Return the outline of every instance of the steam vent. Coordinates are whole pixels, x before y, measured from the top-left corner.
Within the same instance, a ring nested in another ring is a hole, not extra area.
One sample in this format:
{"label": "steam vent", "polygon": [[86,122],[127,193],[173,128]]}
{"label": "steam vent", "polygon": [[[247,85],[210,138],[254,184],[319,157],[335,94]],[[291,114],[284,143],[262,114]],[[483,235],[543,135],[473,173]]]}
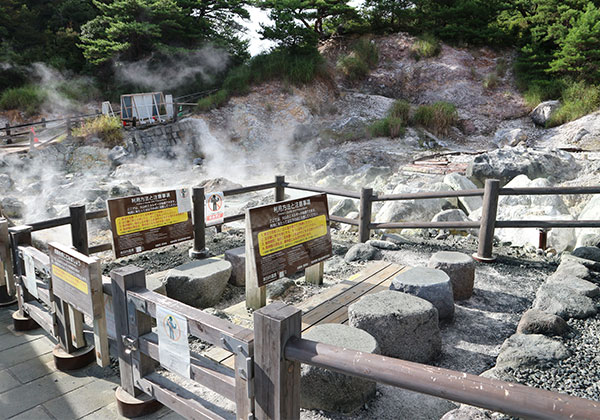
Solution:
{"label": "steam vent", "polygon": [[28,0],[0,2],[0,420],[83,419],[154,419],[325,420],[600,419],[600,72],[599,2],[506,1],[272,1]]}

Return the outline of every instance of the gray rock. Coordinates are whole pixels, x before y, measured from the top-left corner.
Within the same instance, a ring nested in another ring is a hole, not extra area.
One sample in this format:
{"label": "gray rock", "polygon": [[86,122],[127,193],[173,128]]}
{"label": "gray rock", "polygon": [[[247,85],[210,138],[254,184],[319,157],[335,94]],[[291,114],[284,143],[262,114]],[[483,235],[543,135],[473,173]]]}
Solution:
{"label": "gray rock", "polygon": [[470,221],[464,211],[460,209],[447,209],[449,210],[444,210],[438,213],[432,218],[431,222],[440,222],[457,221],[461,222],[466,221]]}
{"label": "gray rock", "polygon": [[384,233],[381,238],[382,240],[392,242],[398,245],[408,244],[413,243],[409,239],[403,236],[397,234],[391,233]]}
{"label": "gray rock", "polygon": [[555,284],[567,288],[572,289],[574,293],[580,294],[585,296],[592,297],[592,298],[600,295],[600,287],[593,283],[589,281],[581,279],[577,277],[566,275],[559,274],[559,275],[554,274],[547,279],[546,283],[551,284]]}
{"label": "gray rock", "polygon": [[516,146],[520,143],[526,142],[528,137],[526,131],[520,128],[509,128],[507,129],[501,129],[497,131],[494,136],[494,141],[498,146],[502,147],[507,145],[512,147]]}
{"label": "gray rock", "polygon": [[571,154],[561,151],[532,150],[519,146],[515,148],[505,148],[496,150],[476,156],[467,169],[467,176],[476,178],[482,182],[486,179],[491,178],[501,179],[505,183],[519,175],[524,174],[531,179],[552,177],[560,179],[573,179],[577,175],[579,167],[576,161]]}
{"label": "gray rock", "polygon": [[522,367],[528,367],[547,362],[555,362],[569,357],[569,350],[560,342],[539,334],[515,334],[507,339],[503,344],[496,361],[496,367],[499,368],[511,367],[515,369]]}
{"label": "gray rock", "polygon": [[1,200],[2,213],[7,217],[12,218],[16,218],[21,219],[24,215],[25,206],[23,202],[15,198],[11,197],[6,197]]}
{"label": "gray rock", "polygon": [[554,275],[560,275],[567,276],[567,275],[587,280],[591,279],[593,277],[588,268],[584,265],[576,261],[565,260],[561,262],[556,271]]}
{"label": "gray rock", "polygon": [[206,193],[213,192],[217,192],[235,188],[240,188],[242,185],[234,182],[222,177],[219,178],[207,179],[203,181],[196,185],[198,187],[203,187]]}
{"label": "gray rock", "polygon": [[561,257],[561,263],[566,261],[578,263],[584,266],[591,271],[600,272],[600,262],[583,258],[578,257],[574,255],[566,253],[563,253]]}
{"label": "gray rock", "polygon": [[517,327],[517,334],[540,334],[548,336],[560,336],[566,333],[569,329],[568,325],[565,320],[556,315],[547,313],[536,309],[530,309],[524,313]]}
{"label": "gray rock", "polygon": [[336,215],[334,216],[344,217],[350,213],[358,211],[358,209],[354,200],[346,198],[340,201],[335,205],[333,207],[330,211],[330,215]]}
{"label": "gray rock", "polygon": [[468,299],[472,296],[475,276],[475,262],[471,256],[457,252],[442,251],[434,254],[429,260],[428,267],[440,270],[444,272],[449,276],[452,286],[453,296],[455,300],[463,300]]}
{"label": "gray rock", "polygon": [[74,150],[69,163],[69,169],[74,172],[96,171],[110,168],[111,163],[108,156],[108,150],[102,147],[88,146],[82,146],[74,149]]}
{"label": "gray rock", "polygon": [[167,296],[192,306],[199,308],[204,308],[212,306],[219,302],[221,296],[227,285],[232,269],[231,262],[215,258],[209,258],[209,259],[194,261],[172,269],[168,273],[166,277],[166,286]]}
{"label": "gray rock", "polygon": [[378,240],[369,240],[365,243],[379,249],[388,250],[398,250],[399,246],[395,243],[390,241]]}
{"label": "gray rock", "polygon": [[449,276],[443,271],[431,268],[419,267],[415,267],[399,274],[393,279],[389,290],[404,292],[413,295],[431,302],[438,312],[440,319],[448,319],[453,317],[454,313],[454,302],[451,282]]}
{"label": "gray rock", "polygon": [[108,192],[109,198],[113,198],[137,195],[141,194],[141,190],[136,186],[129,181],[124,181],[112,186]]}
{"label": "gray rock", "polygon": [[118,166],[124,163],[129,155],[128,151],[122,146],[115,146],[109,151],[108,156],[109,159],[113,165],[114,166]]}
{"label": "gray rock", "polygon": [[576,293],[570,288],[553,283],[546,282],[538,289],[537,294],[532,306],[534,308],[552,314],[554,314],[564,319],[575,318],[585,318],[596,314],[597,310],[593,300],[587,296]]}
{"label": "gray rock", "polygon": [[[477,189],[476,185],[466,177],[457,173],[450,173],[444,177],[444,183],[450,186],[454,191]],[[482,207],[482,197],[478,196],[472,197],[458,197],[459,205],[469,214]]]}
{"label": "gray rock", "polygon": [[[345,413],[349,413],[359,408],[375,396],[376,386],[375,382],[343,374],[330,370],[303,364],[301,369],[300,392],[300,406],[307,409],[318,409]],[[377,342],[374,337],[362,330],[341,324],[321,324],[314,327],[304,334],[303,338],[335,346],[367,353],[377,353],[378,347]]]}
{"label": "gray rock", "polygon": [[600,235],[596,234],[584,234],[582,236],[581,234],[578,244],[582,247],[600,247]]}
{"label": "gray rock", "polygon": [[572,255],[581,258],[598,262],[600,262],[600,248],[593,246],[583,246],[585,247],[580,247],[576,249],[572,252]]}
{"label": "gray rock", "polygon": [[11,178],[8,174],[0,174],[0,193],[5,193],[9,191],[10,191],[14,184],[13,180]]}
{"label": "gray rock", "polygon": [[282,297],[290,288],[295,287],[295,283],[293,280],[286,278],[282,278],[278,280],[267,285],[267,297],[270,299],[276,299]]}
{"label": "gray rock", "polygon": [[245,264],[246,260],[245,255],[245,247],[239,247],[225,251],[224,255],[224,259],[230,262],[232,266],[232,271],[229,283],[236,286],[241,287],[245,285]]}
{"label": "gray rock", "polygon": [[445,415],[440,418],[440,420],[491,420],[492,418],[488,411],[474,407],[469,406],[465,406],[460,408],[449,411]]}
{"label": "gray rock", "polygon": [[377,340],[381,354],[406,360],[425,363],[430,361],[439,355],[441,348],[441,337],[439,328],[437,311],[431,303],[423,299],[404,293],[392,291],[383,291],[365,296],[348,308],[349,324],[354,327],[365,330]]}
{"label": "gray rock", "polygon": [[318,133],[312,124],[299,124],[294,128],[293,135],[293,141],[301,143],[305,143],[310,141],[317,137]]}
{"label": "gray rock", "polygon": [[533,110],[530,114],[530,116],[534,123],[538,125],[545,126],[552,116],[561,105],[560,101],[556,100],[551,100],[542,102],[536,107]]}
{"label": "gray rock", "polygon": [[360,261],[365,261],[372,260],[378,257],[380,253],[378,249],[368,244],[359,243],[353,246],[349,249],[344,258],[345,262]]}

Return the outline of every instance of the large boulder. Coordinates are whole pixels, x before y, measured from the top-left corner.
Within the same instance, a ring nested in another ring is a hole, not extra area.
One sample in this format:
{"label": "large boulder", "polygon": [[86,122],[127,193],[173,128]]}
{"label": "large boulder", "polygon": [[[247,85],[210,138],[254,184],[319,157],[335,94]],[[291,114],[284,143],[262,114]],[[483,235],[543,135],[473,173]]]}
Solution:
{"label": "large boulder", "polygon": [[572,255],[580,258],[595,261],[600,263],[600,248],[596,247],[591,247],[580,247],[575,249],[572,253]]}
{"label": "large boulder", "polygon": [[[300,404],[302,408],[325,410],[345,413],[349,413],[359,408],[375,396],[376,390],[376,382],[344,374],[310,365],[303,364],[301,369],[300,390]],[[321,324],[311,328],[308,332],[303,334],[302,338],[364,353],[378,353],[378,344],[374,337],[365,331],[350,326],[339,324]]]}
{"label": "large boulder", "polygon": [[[466,177],[457,173],[450,173],[444,177],[444,182],[456,191],[477,189],[476,185]],[[472,197],[460,197],[458,198],[460,206],[469,214],[482,207],[482,197],[478,196]]]}
{"label": "large boulder", "polygon": [[344,217],[348,215],[349,213],[358,211],[358,209],[355,200],[347,198],[339,201],[330,209],[330,214],[335,216]]}
{"label": "large boulder", "polygon": [[454,314],[454,301],[452,288],[452,284],[448,275],[443,271],[434,268],[416,267],[405,271],[395,276],[390,286],[390,290],[402,292],[413,295],[431,302],[438,312],[440,319],[445,319],[452,318]]}
{"label": "large boulder", "polygon": [[[383,222],[398,222],[412,220],[422,221],[425,220],[430,220],[438,213],[442,210],[449,207],[449,202],[444,199],[420,199],[418,200],[405,200],[389,201],[385,203],[377,213],[375,220]],[[421,188],[409,187],[399,184],[393,190],[392,194],[413,193],[424,191]]]}
{"label": "large boulder", "polygon": [[9,192],[12,188],[14,184],[13,180],[11,178],[8,174],[0,174],[0,193],[5,193]]}
{"label": "large boulder", "polygon": [[547,313],[536,309],[530,309],[524,313],[517,327],[517,334],[540,334],[548,336],[560,336],[566,333],[569,329],[569,327],[565,320],[556,315]]}
{"label": "large boulder", "polygon": [[109,198],[114,198],[130,196],[142,194],[140,188],[135,185],[130,181],[126,180],[118,183],[111,186],[108,194]]}
{"label": "large boulder", "polygon": [[521,143],[526,142],[528,137],[526,131],[521,128],[507,128],[497,130],[494,136],[494,141],[499,147],[508,146],[514,147]]}
{"label": "large boulder", "polygon": [[109,158],[109,150],[105,148],[90,146],[82,146],[74,149],[74,150],[69,162],[69,169],[73,172],[97,171],[101,170],[110,169],[111,165],[111,162]]}
{"label": "large boulder", "polygon": [[25,204],[21,201],[13,197],[4,197],[1,201],[2,214],[9,218],[15,218],[19,219],[24,217],[25,208]]}
{"label": "large boulder", "polygon": [[586,318],[597,314],[597,309],[593,299],[583,294],[578,293],[576,290],[565,285],[552,282],[545,282],[538,290],[532,308],[556,315],[564,319],[575,318]]}
{"label": "large boulder", "polygon": [[426,363],[437,357],[441,350],[441,337],[439,328],[437,311],[431,303],[423,299],[404,293],[392,291],[384,291],[364,296],[357,302],[348,307],[349,325],[366,331],[376,339],[379,346],[379,350],[382,355],[418,362]]}
{"label": "large boulder", "polygon": [[516,334],[506,339],[503,344],[496,361],[496,368],[500,369],[509,367],[515,369],[523,367],[529,367],[549,362],[556,362],[564,359],[569,356],[569,350],[560,342],[538,334]]}
{"label": "large boulder", "polygon": [[467,169],[467,176],[477,178],[482,182],[486,179],[491,178],[501,179],[505,184],[509,180],[523,173],[532,179],[540,177],[553,177],[559,179],[574,179],[577,175],[579,167],[576,161],[572,155],[563,151],[549,151],[529,149],[519,146],[515,148],[507,148],[499,149],[476,156]]}
{"label": "large boulder", "polygon": [[215,258],[209,258],[188,263],[172,269],[168,272],[165,280],[166,286],[167,296],[174,299],[194,307],[201,308],[211,307],[218,303],[226,287],[232,271],[232,267],[231,262]]}
{"label": "large boulder", "polygon": [[551,118],[554,113],[559,109],[561,105],[560,101],[556,100],[551,100],[540,103],[537,107],[536,106],[530,114],[530,116],[534,123],[541,126],[545,126]]}
{"label": "large boulder", "polygon": [[363,243],[353,245],[348,251],[343,259],[347,262],[360,261],[366,261],[376,259],[380,254],[378,249],[373,246],[369,244]]}

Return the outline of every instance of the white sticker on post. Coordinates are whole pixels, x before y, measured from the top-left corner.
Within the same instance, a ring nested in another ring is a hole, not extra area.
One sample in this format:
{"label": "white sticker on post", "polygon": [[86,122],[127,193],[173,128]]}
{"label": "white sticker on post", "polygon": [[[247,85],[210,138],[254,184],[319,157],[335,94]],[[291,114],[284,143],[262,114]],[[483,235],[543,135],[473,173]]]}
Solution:
{"label": "white sticker on post", "polygon": [[157,305],[156,308],[156,315],[158,335],[159,353],[159,360],[161,365],[172,372],[179,374],[189,379],[190,377],[190,352],[189,348],[187,320],[183,317]]}
{"label": "white sticker on post", "polygon": [[104,301],[105,315],[107,334],[109,338],[116,339],[116,330],[114,314],[112,299],[112,297],[108,295],[104,295]]}
{"label": "white sticker on post", "polygon": [[176,190],[176,197],[178,212],[181,213],[186,213],[192,211],[192,202],[190,190],[189,188],[181,188]]}
{"label": "white sticker on post", "polygon": [[205,194],[205,223],[222,223],[224,220],[224,196],[223,192],[214,192]]}
{"label": "white sticker on post", "polygon": [[33,256],[26,252],[22,252],[23,257],[25,269],[25,274],[24,282],[27,289],[30,294],[37,299],[39,298],[37,287],[37,282],[35,272],[35,265],[34,261]]}

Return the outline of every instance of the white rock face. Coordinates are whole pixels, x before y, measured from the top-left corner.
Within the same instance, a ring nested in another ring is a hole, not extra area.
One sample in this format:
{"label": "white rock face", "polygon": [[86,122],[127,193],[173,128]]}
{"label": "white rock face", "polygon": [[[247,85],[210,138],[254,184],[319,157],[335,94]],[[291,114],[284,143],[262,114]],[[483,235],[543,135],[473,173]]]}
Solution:
{"label": "white rock face", "polygon": [[[422,199],[420,200],[410,200],[390,201],[385,203],[377,213],[375,221],[382,222],[419,221],[425,221],[430,220],[449,203],[444,199]],[[410,187],[403,185],[397,185],[392,194],[409,193],[414,193],[422,191],[420,188]],[[431,191],[430,187],[427,191]]]}
{"label": "white rock face", "polygon": [[[575,220],[560,196],[501,196],[499,200],[497,218],[499,220]],[[496,229],[495,234],[501,241],[508,241],[517,246],[531,245],[537,247],[539,243],[539,231],[535,228],[506,228],[504,229]],[[573,249],[576,243],[575,229],[569,228],[552,229],[548,234],[548,245],[560,252]],[[538,187],[547,187],[552,185],[545,177],[531,180],[525,175],[519,175],[507,184],[505,188]],[[473,220],[479,219],[481,210],[468,215]]]}
{"label": "white rock face", "polygon": [[514,128],[512,129],[501,129],[496,132],[494,138],[494,143],[501,147],[505,146],[509,146],[513,147],[518,145],[518,144],[526,141],[528,137],[526,132],[520,128]]}
{"label": "white rock face", "polygon": [[[457,173],[450,173],[444,177],[444,183],[450,186],[455,191],[464,190],[477,189],[477,186],[471,181],[468,178]],[[466,211],[469,214],[473,212],[482,207],[482,197],[459,197],[458,200],[460,204]]]}
{"label": "white rock face", "polygon": [[[577,218],[579,220],[600,220],[600,195],[594,195],[592,198],[584,208]],[[576,234],[578,242],[582,243],[584,235],[596,235],[600,234],[600,228],[580,228],[576,230]]]}
{"label": "white rock face", "polygon": [[552,100],[550,101],[546,101],[541,103],[532,111],[530,115],[532,119],[536,124],[544,126],[550,119],[555,111],[561,106],[560,101],[556,100]]}

